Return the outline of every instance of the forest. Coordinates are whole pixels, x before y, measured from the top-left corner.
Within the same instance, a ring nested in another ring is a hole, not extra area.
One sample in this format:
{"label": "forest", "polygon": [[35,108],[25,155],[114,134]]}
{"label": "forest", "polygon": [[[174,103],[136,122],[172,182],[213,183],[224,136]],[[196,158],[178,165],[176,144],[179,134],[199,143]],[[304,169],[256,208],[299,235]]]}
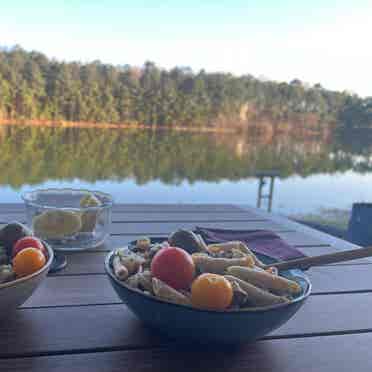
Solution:
{"label": "forest", "polygon": [[16,121],[21,120],[44,120],[99,123],[136,124],[154,127],[192,126],[197,127],[207,126],[246,127],[253,121],[263,117],[279,123],[290,120],[295,121],[300,117],[319,123],[337,123],[344,128],[362,128],[372,125],[372,99],[363,99],[347,92],[338,92],[325,89],[319,84],[312,86],[295,79],[289,83],[269,81],[258,79],[251,75],[236,76],[226,73],[208,73],[203,70],[195,72],[188,68],[175,67],[169,70],[163,69],[148,61],[141,67],[125,65],[115,66],[95,61],[91,63],[65,62],[50,59],[38,52],[24,50],[18,46],[10,48],[0,48],[0,120]]}

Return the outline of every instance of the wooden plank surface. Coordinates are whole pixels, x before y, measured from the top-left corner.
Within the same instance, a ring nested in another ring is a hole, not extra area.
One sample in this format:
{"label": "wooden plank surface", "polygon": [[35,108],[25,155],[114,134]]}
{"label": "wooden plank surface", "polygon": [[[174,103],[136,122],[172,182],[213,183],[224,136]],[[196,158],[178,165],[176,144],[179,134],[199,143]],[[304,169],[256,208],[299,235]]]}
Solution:
{"label": "wooden plank surface", "polygon": [[[257,220],[260,221],[267,220],[248,211],[242,211],[240,212],[227,212],[223,213],[207,212],[190,213],[180,212],[167,213],[155,212],[140,212],[136,213],[114,212],[112,214],[112,224],[127,222],[135,223],[158,222],[196,222],[194,223],[217,221],[221,222],[242,221],[253,221]],[[26,223],[25,218],[25,212],[23,211],[12,213],[0,210],[0,223],[2,224],[17,220],[22,223]]]}
{"label": "wooden plank surface", "polygon": [[86,305],[92,304],[93,305],[101,304],[120,303],[120,300],[114,291],[108,279],[105,275],[79,275],[81,276],[49,277],[42,284],[30,299],[28,299],[22,307],[34,307],[57,306]]}
{"label": "wooden plank surface", "polygon": [[307,234],[327,244],[335,246],[342,246],[346,249],[355,249],[359,247],[352,243],[314,229],[289,219],[284,216],[273,213],[268,213],[262,210],[253,208],[249,206],[245,205],[239,206],[244,210],[248,212],[254,213],[260,217],[268,219],[273,222],[286,226],[287,228],[297,232]]}
{"label": "wooden plank surface", "polygon": [[61,355],[0,360],[0,370],[10,372],[42,371],[57,372],[73,371],[82,372],[98,372],[107,371],[116,372],[131,371],[135,372],[156,371],[173,371],[186,372],[198,370],[208,372],[238,372],[249,371],[272,372],[291,372],[295,371],[308,372],[370,372],[372,368],[372,358],[370,358],[370,346],[372,342],[372,334],[357,334],[351,335],[321,337],[281,340],[267,340],[236,348],[226,348],[214,349],[203,347],[187,348],[177,345],[148,350],[99,352],[74,355]]}
{"label": "wooden plank surface", "polygon": [[[170,204],[149,204],[145,203],[137,204],[125,204],[115,203],[113,206],[113,212],[140,213],[147,212],[178,213],[181,209],[183,213],[192,213],[207,212],[222,213],[241,212],[242,210],[240,207],[232,204],[193,204],[176,203]],[[17,212],[26,210],[24,205],[21,201],[18,203],[1,203],[0,209],[2,214],[6,210],[6,212]]]}
{"label": "wooden plank surface", "polygon": [[[43,370],[48,371],[75,370],[79,371],[124,370],[144,371],[149,370],[207,370],[240,371],[249,369],[264,371],[283,371],[302,370],[306,372],[331,371],[370,371],[372,366],[366,345],[372,341],[372,318],[369,311],[372,305],[372,266],[370,260],[359,260],[352,263],[313,268],[307,272],[313,284],[313,294],[299,312],[286,324],[261,341],[238,350],[230,350],[219,353],[214,350],[193,350],[183,351],[181,346],[174,346],[174,342],[148,331],[121,302],[113,290],[103,270],[103,261],[107,251],[144,235],[167,235],[179,227],[192,228],[196,225],[237,229],[267,229],[276,231],[282,238],[308,255],[315,255],[358,247],[336,238],[330,237],[282,218],[249,208],[242,209],[231,205],[183,205],[133,204],[115,206],[113,214],[112,235],[107,243],[98,249],[68,255],[69,264],[65,271],[49,276],[34,295],[5,323],[0,326],[0,370],[9,371]],[[23,218],[23,206],[19,204],[0,205],[0,222],[6,222],[10,218]],[[362,368],[355,369],[358,361],[363,361]]]}
{"label": "wooden plank surface", "polygon": [[[292,245],[308,256],[312,256],[335,252],[347,249],[351,249],[349,245],[344,246],[342,242],[337,244],[336,246],[328,246],[324,243],[301,232],[292,231],[282,232],[275,232],[288,243]],[[129,242],[137,239],[142,236],[157,236],[163,237],[167,234],[139,234],[135,235],[113,235],[102,245],[91,251],[109,251],[115,248],[124,246]],[[372,262],[369,258],[353,260],[351,264],[367,264]]]}
{"label": "wooden plank surface", "polygon": [[[114,223],[111,224],[111,235],[149,235],[162,234],[167,235],[180,228],[193,229],[198,226],[213,228],[240,229],[267,229],[273,231],[291,231],[283,225],[282,225],[268,221],[242,220],[244,221],[225,221],[221,222],[217,221],[196,223],[197,222],[146,222],[142,223],[136,222]],[[4,225],[0,225],[0,227]]]}
{"label": "wooden plank surface", "polygon": [[[145,328],[122,303],[114,305],[53,307],[21,309],[10,319],[5,327],[0,327],[0,357],[6,357],[36,353],[76,352],[94,350],[105,350],[116,347],[125,348],[158,346],[165,343],[170,343],[167,339],[159,337]],[[372,303],[372,297],[370,293],[311,296],[303,307],[290,321],[266,337],[267,339],[289,337],[299,337],[345,333],[354,333],[372,331],[372,318],[370,314]]]}
{"label": "wooden plank surface", "polygon": [[[206,227],[241,229],[267,229],[275,232],[287,242],[296,247],[301,251],[308,255],[314,255],[328,253],[351,248],[343,242],[339,242],[337,246],[328,246],[325,242],[313,237],[307,233],[292,231],[287,231],[286,226],[268,221],[235,221],[233,222],[205,222],[199,225]],[[182,227],[183,228],[193,229],[196,225],[195,223],[173,222],[169,223],[159,222],[150,223],[122,223],[112,224],[112,234],[105,244],[95,248],[91,251],[109,251],[113,249],[124,245],[143,236],[155,236],[160,237],[168,236],[170,232]],[[353,262],[356,263],[368,263],[370,259],[361,259]],[[326,252],[322,247],[328,247]]]}
{"label": "wooden plank surface", "polygon": [[[104,272],[103,262],[107,252],[90,252],[88,253],[75,253],[67,256],[68,263],[67,267],[63,270],[56,273],[50,275],[56,276],[90,274],[103,274]],[[309,256],[323,254],[327,253],[332,252],[332,248],[330,246],[328,251],[327,249],[329,247],[312,247],[305,249],[303,248],[299,249]],[[347,263],[339,263],[330,266],[351,266],[350,271],[354,270],[354,265],[364,263],[367,267],[370,262],[368,262],[358,260]],[[365,268],[366,272],[369,269]],[[372,271],[372,265],[370,269]],[[358,267],[355,268],[358,270]]]}
{"label": "wooden plank surface", "polygon": [[[280,232],[277,231],[276,234],[283,238],[288,243],[297,247],[330,247],[330,246],[319,240],[308,235],[294,231]],[[94,250],[102,250],[107,251],[112,249],[112,247],[119,247],[122,245],[135,240],[142,236],[165,237],[169,234],[164,234],[159,233],[155,234],[150,234],[142,233],[140,234],[120,235],[116,235],[110,236],[110,238],[103,246]],[[333,249],[342,250],[343,246],[341,244]]]}
{"label": "wooden plank surface", "polygon": [[37,353],[76,352],[102,348],[106,348],[127,345],[124,347],[141,347],[144,343],[148,345],[165,343],[161,339],[148,331],[129,311],[125,311],[124,305],[107,305],[103,306],[87,306],[50,308],[18,310],[12,319],[8,319],[6,327],[0,327],[0,358],[18,355],[25,355]]}
{"label": "wooden plank surface", "polygon": [[362,291],[372,291],[372,264],[362,265],[353,265],[336,265],[324,267],[314,267],[307,272],[313,286],[313,293],[318,293]]}
{"label": "wooden plank surface", "polygon": [[[150,207],[156,211],[142,213],[143,209],[149,208],[149,205],[119,205],[115,205],[113,209],[113,233],[128,235],[128,231],[132,231],[132,224],[148,224],[148,231],[141,227],[140,231],[135,230],[133,235],[141,235],[144,233],[151,233],[151,227],[155,227],[154,235],[167,233],[169,229],[161,229],[159,233],[159,226],[152,226],[153,223],[169,221],[170,217],[172,223],[176,223],[179,226],[178,222],[187,222],[198,224],[205,222],[217,222],[252,221],[262,221],[270,219],[273,215],[265,213],[252,208],[244,209],[229,205],[187,205],[181,204],[177,206],[177,210],[174,210],[175,205],[150,205]],[[295,245],[302,245],[306,246],[313,245],[330,245],[322,239],[314,238],[314,231],[312,228],[310,234],[303,233],[291,236],[291,243]],[[14,208],[22,211],[18,213],[19,219],[24,220],[24,208],[22,204],[11,204],[8,207],[5,203],[0,205],[0,223],[2,219],[8,221],[14,219],[9,214],[9,208]],[[218,211],[207,212],[203,211],[198,211],[194,213],[195,209],[201,208],[214,209]],[[260,228],[265,227],[260,224],[249,224],[250,228]],[[132,212],[126,213],[120,212],[120,210],[127,210]],[[277,225],[271,223],[270,225],[277,230]],[[122,222],[130,222],[126,227]],[[283,222],[281,221],[281,229],[283,229]],[[161,210],[165,207],[168,211]],[[282,233],[284,239],[286,233]],[[289,230],[297,230],[292,228]],[[297,240],[294,239],[298,236]]]}
{"label": "wooden plank surface", "polygon": [[286,226],[268,221],[247,221],[217,222],[211,221],[213,222],[205,222],[198,224],[194,222],[147,222],[143,223],[133,222],[135,223],[130,222],[119,224],[111,224],[111,234],[114,235],[118,234],[122,235],[145,234],[149,235],[154,234],[168,234],[180,228],[193,229],[197,226],[213,228],[240,229],[268,229],[272,231],[291,231]]}
{"label": "wooden plank surface", "polygon": [[[102,274],[81,275],[49,276],[30,299],[22,306],[26,307],[82,305],[93,304],[118,303],[119,299],[110,284],[106,275]],[[308,272],[309,277],[313,285],[313,294],[365,291],[372,291],[372,265],[356,265],[323,267],[312,268]]]}

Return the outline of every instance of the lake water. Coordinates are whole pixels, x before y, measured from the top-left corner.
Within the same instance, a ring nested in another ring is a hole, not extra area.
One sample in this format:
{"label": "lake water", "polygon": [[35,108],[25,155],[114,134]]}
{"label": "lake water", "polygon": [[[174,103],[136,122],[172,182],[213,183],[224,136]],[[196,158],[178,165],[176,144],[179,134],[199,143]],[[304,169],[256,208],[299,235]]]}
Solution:
{"label": "lake water", "polygon": [[353,202],[372,201],[372,138],[365,135],[335,134],[331,140],[313,138],[305,140],[284,136],[272,139],[247,138],[243,135],[200,134],[179,132],[130,131],[114,129],[48,128],[6,126],[0,128],[0,202],[20,202],[20,192],[36,188],[59,187],[90,188],[112,193],[116,202],[129,203],[234,203],[256,205],[259,180],[254,176],[258,170],[278,170],[281,175],[275,181],[273,197],[273,211],[285,214],[304,214],[317,212],[321,208],[349,209]]}

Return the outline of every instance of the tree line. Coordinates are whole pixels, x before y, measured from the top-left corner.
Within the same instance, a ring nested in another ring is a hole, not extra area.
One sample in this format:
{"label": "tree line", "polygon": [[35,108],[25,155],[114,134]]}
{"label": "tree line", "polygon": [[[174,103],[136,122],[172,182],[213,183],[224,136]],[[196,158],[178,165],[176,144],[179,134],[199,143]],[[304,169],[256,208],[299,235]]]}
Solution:
{"label": "tree line", "polygon": [[[195,72],[188,68],[177,67],[168,70],[157,67],[153,62],[146,62],[141,68],[127,65],[115,66],[95,61],[91,63],[63,62],[48,58],[44,55],[34,51],[28,52],[17,46],[0,49],[0,119],[15,120],[62,120],[80,122],[140,124],[150,126],[188,126],[247,125],[251,119],[265,115],[274,120],[286,120],[294,114],[314,114],[319,122],[344,120],[346,126],[353,126],[357,114],[360,121],[371,120],[372,103],[346,92],[336,92],[325,89],[319,84],[310,87],[296,79],[289,83],[260,80],[250,75],[236,76],[226,73],[207,73],[203,70]],[[364,105],[368,105],[368,116]]]}

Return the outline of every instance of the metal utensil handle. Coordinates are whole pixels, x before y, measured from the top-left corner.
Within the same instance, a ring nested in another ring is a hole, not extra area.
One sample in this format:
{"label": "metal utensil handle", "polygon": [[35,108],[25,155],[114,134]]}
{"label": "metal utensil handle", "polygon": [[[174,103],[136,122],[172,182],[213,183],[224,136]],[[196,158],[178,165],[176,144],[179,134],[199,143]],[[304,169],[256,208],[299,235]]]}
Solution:
{"label": "metal utensil handle", "polygon": [[275,267],[279,270],[285,270],[293,268],[306,269],[315,266],[323,265],[345,261],[353,260],[372,256],[372,246],[370,247],[350,250],[334,253],[316,256],[297,259],[281,262],[276,263],[266,266],[269,267]]}

